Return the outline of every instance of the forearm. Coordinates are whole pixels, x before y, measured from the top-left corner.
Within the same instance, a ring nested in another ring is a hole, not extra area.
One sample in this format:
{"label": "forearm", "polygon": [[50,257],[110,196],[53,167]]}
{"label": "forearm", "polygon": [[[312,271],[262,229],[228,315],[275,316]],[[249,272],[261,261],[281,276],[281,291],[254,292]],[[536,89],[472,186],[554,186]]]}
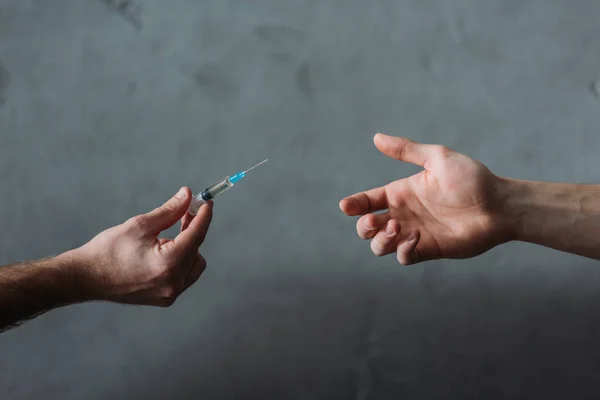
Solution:
{"label": "forearm", "polygon": [[85,290],[83,269],[76,252],[71,251],[52,258],[35,261],[19,263],[0,267],[0,332],[18,325],[23,321],[37,316],[51,309],[66,305],[89,300],[89,297]]}
{"label": "forearm", "polygon": [[600,185],[584,185],[525,181],[502,179],[501,188],[503,200],[502,217],[507,228],[509,239],[529,242],[580,255],[591,258],[600,259]]}

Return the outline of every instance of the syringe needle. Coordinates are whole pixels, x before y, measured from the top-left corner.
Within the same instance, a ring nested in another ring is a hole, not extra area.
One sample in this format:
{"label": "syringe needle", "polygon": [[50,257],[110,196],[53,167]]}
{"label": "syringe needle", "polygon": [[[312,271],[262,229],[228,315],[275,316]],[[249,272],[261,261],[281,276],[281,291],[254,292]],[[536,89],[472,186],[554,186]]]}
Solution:
{"label": "syringe needle", "polygon": [[268,161],[268,159],[265,160],[250,168],[243,172],[245,172],[246,173],[254,169]]}
{"label": "syringe needle", "polygon": [[199,193],[193,196],[193,199],[187,211],[192,215],[196,215],[200,206],[204,204],[233,187],[235,184],[245,177],[247,173],[268,161],[267,159],[247,170],[239,172],[233,175],[225,177],[218,182]]}

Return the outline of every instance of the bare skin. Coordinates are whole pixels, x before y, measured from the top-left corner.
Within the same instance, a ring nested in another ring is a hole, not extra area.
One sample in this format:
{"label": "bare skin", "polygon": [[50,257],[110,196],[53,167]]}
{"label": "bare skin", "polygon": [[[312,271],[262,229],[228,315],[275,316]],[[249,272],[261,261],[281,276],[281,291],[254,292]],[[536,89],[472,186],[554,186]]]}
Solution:
{"label": "bare skin", "polygon": [[398,261],[405,266],[425,261],[444,258],[467,258],[479,255],[500,244],[513,240],[526,241],[600,260],[600,185],[584,185],[521,181],[498,177],[481,163],[444,146],[417,143],[407,139],[378,134],[374,139],[376,147],[387,156],[423,167],[422,171],[412,176],[398,180],[387,185],[350,196],[340,202],[341,211],[350,216],[361,216],[357,222],[357,233],[362,239],[370,240],[373,253],[378,256],[396,253]]}
{"label": "bare skin", "polygon": [[[358,236],[371,242],[371,249],[378,256],[396,253],[399,262],[404,265],[442,258],[466,258],[475,256],[507,241],[518,240],[534,243],[600,260],[600,185],[583,185],[520,181],[498,177],[481,163],[443,146],[416,143],[409,140],[378,134],[375,138],[376,147],[388,156],[424,167],[423,171],[385,186],[350,196],[340,201],[340,207],[347,215],[361,216],[357,222]],[[54,308],[80,302],[101,300],[132,304],[169,306],[200,277],[207,264],[198,251],[206,236],[212,217],[212,203],[203,206],[196,217],[186,214],[192,195],[188,188],[182,188],[180,194],[149,213],[134,217],[122,224],[104,231],[82,247],[49,259],[15,264],[0,268],[0,331]],[[157,237],[162,232],[181,219],[181,232],[174,240]]]}
{"label": "bare skin", "polygon": [[[198,251],[205,238],[212,219],[212,203],[202,206],[195,218],[186,213],[191,201],[191,191],[183,187],[177,194],[163,205],[148,213],[134,217],[122,224],[106,230],[81,247],[52,258],[9,265],[0,268],[0,331],[16,326],[23,321],[57,307],[88,301],[109,301],[130,304],[150,305],[166,307],[172,305],[180,294],[196,282],[206,267],[206,261]],[[181,219],[181,233],[174,239],[158,238],[161,232],[174,224]]]}

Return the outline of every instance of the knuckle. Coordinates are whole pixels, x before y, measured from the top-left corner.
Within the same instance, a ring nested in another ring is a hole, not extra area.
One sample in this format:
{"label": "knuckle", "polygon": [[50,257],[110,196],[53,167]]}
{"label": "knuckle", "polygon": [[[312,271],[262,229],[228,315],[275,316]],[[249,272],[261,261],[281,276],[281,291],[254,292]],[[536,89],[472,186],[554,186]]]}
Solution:
{"label": "knuckle", "polygon": [[164,262],[162,262],[153,267],[152,269],[154,277],[159,279],[164,282],[169,281],[171,281],[174,274],[174,270],[173,266],[168,263]]}
{"label": "knuckle", "polygon": [[166,262],[161,262],[151,268],[150,279],[159,290],[158,294],[162,297],[168,297],[177,296],[181,293],[183,286],[179,284],[180,276],[180,271],[177,264]]}
{"label": "knuckle", "polygon": [[172,212],[176,211],[177,207],[177,205],[176,201],[172,200],[170,200],[163,204],[162,208],[163,210],[168,212]]}
{"label": "knuckle", "polygon": [[136,230],[145,230],[148,225],[148,221],[145,215],[137,215],[127,220],[126,225],[130,228]]}
{"label": "knuckle", "polygon": [[166,308],[170,307],[175,303],[176,299],[177,298],[161,298],[158,303],[158,306],[161,307]]}
{"label": "knuckle", "polygon": [[162,291],[162,297],[166,299],[173,299],[177,297],[178,293],[177,288],[173,285],[167,285]]}
{"label": "knuckle", "polygon": [[205,258],[200,254],[198,254],[198,263],[199,263],[202,270],[206,269],[207,265],[207,262]]}
{"label": "knuckle", "polygon": [[371,204],[369,196],[365,193],[363,192],[358,195],[358,201],[360,205],[362,210],[367,212],[372,209],[371,208]]}
{"label": "knuckle", "polygon": [[170,306],[170,305],[174,304],[180,294],[182,289],[178,285],[172,284],[164,287],[161,292],[161,297],[160,302],[166,306]]}
{"label": "knuckle", "polygon": [[452,151],[450,148],[444,145],[436,145],[436,146],[435,150],[439,157],[447,157]]}
{"label": "knuckle", "polygon": [[404,160],[406,156],[408,150],[409,144],[410,146],[410,141],[406,140],[403,140],[399,146],[398,151],[398,155],[400,160]]}

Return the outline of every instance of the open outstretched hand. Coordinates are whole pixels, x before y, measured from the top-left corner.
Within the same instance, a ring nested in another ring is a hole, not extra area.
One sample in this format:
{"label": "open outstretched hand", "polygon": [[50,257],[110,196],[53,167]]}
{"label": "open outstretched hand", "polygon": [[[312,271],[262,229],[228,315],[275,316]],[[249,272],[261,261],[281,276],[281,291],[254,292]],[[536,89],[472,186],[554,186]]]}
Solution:
{"label": "open outstretched hand", "polygon": [[399,262],[404,265],[442,258],[466,258],[478,255],[504,241],[502,234],[498,229],[496,210],[501,206],[495,188],[500,179],[481,163],[444,146],[417,143],[408,139],[378,134],[373,138],[376,146],[384,155],[421,166],[424,170],[412,176],[392,182],[384,186],[347,197],[340,202],[340,208],[346,215],[361,216],[357,222],[357,232],[362,239],[371,240],[371,249],[375,255],[380,256],[396,253]]}

